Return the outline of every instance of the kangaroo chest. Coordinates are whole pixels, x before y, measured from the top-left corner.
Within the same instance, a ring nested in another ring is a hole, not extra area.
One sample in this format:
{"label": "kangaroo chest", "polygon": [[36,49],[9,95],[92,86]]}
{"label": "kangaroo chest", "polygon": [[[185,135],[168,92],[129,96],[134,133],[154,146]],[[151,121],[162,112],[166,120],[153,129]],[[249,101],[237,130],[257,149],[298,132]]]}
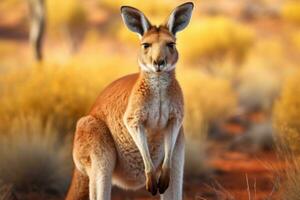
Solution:
{"label": "kangaroo chest", "polygon": [[170,100],[170,98],[168,94],[168,87],[169,83],[168,81],[163,79],[164,78],[157,78],[150,86],[149,84],[151,94],[148,101],[146,106],[147,108],[147,114],[146,127],[149,129],[156,130],[163,129],[167,125],[169,118],[169,117],[171,110],[172,104]]}

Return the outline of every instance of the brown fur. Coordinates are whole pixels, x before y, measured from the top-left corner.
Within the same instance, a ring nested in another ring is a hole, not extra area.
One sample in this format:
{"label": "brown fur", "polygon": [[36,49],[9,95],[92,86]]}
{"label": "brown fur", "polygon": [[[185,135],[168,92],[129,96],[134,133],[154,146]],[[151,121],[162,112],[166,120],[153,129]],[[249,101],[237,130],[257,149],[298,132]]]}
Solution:
{"label": "brown fur", "polygon": [[75,168],[73,171],[72,181],[67,195],[66,200],[85,200],[89,199],[89,193],[88,182],[88,178],[87,176],[83,174]]}
{"label": "brown fur", "polygon": [[[122,186],[126,185],[127,188],[136,188],[143,184],[145,180],[145,177],[138,183],[130,180],[130,177],[126,178],[128,176],[127,171],[123,169],[122,165],[131,165],[131,163],[136,163],[136,166],[132,165],[132,169],[135,173],[135,177],[139,176],[144,177],[143,164],[142,159],[137,148],[123,123],[122,118],[127,107],[130,95],[134,94],[135,103],[142,105],[151,97],[151,92],[147,80],[147,74],[140,73],[128,75],[117,80],[104,89],[97,99],[88,116],[80,120],[77,124],[76,134],[74,140],[74,153],[88,169],[90,165],[90,155],[94,148],[93,145],[97,145],[97,141],[103,141],[99,134],[103,133],[111,134],[116,146],[122,146],[122,144],[126,144],[126,148],[118,150],[120,151],[118,155],[119,159],[114,171],[114,177],[120,182],[116,183]],[[75,169],[72,182],[67,196],[66,200],[82,200],[88,197],[88,190],[87,175]],[[169,74],[172,78],[172,82],[167,90],[170,97],[175,102],[183,105],[183,98],[179,84],[176,80],[174,70]],[[150,153],[155,156],[155,152],[163,150],[160,142],[162,135],[158,134],[149,138],[149,143],[153,144],[150,148]],[[103,121],[106,127],[102,127],[105,129],[100,131],[96,121]],[[128,152],[134,152],[130,157],[125,155]],[[159,160],[155,166],[161,165],[162,160]],[[121,159],[126,157],[126,160]]]}
{"label": "brown fur", "polygon": [[152,26],[145,34],[142,38],[141,43],[147,43],[151,44],[151,50],[145,49],[141,49],[139,56],[139,59],[142,64],[151,63],[151,65],[154,61],[163,60],[161,59],[168,61],[168,65],[173,65],[177,62],[178,58],[178,53],[176,48],[170,48],[168,47],[168,43],[176,43],[176,38],[170,33],[165,25],[164,25],[157,26]]}

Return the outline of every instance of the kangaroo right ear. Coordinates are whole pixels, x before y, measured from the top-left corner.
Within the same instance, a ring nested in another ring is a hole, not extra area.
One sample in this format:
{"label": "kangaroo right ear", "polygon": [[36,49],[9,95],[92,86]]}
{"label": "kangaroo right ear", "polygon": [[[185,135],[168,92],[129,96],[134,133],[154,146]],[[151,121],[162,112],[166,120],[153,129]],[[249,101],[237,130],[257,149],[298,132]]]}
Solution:
{"label": "kangaroo right ear", "polygon": [[144,34],[144,33],[148,31],[151,26],[151,24],[149,21],[142,12],[135,8],[128,6],[122,6],[121,8],[121,12],[122,18],[127,27],[132,31],[138,33],[141,38]]}
{"label": "kangaroo right ear", "polygon": [[191,2],[187,2],[175,8],[171,14],[167,22],[167,26],[170,32],[176,35],[176,33],[184,29],[189,23],[192,13],[193,7],[194,9],[194,4]]}

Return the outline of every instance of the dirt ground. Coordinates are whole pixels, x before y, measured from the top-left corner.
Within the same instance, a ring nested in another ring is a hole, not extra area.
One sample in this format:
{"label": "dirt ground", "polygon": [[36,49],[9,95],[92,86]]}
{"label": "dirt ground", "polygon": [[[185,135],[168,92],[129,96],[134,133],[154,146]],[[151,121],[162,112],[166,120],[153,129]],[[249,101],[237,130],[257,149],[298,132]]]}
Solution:
{"label": "dirt ground", "polygon": [[[233,199],[238,200],[246,200],[250,199],[261,200],[271,199],[273,200],[278,199],[275,187],[276,180],[274,172],[278,170],[283,166],[273,151],[263,151],[255,153],[239,152],[227,149],[227,143],[217,142],[211,142],[209,150],[209,165],[213,170],[203,177],[185,177],[184,186],[184,199],[189,200],[229,200]],[[157,197],[153,197],[143,189],[135,192],[120,190],[114,187],[112,194],[114,200],[141,200],[160,199]]]}
{"label": "dirt ground", "polygon": [[[227,145],[219,142],[211,142],[209,150],[209,165],[213,170],[202,176],[194,177],[190,177],[186,176],[184,182],[184,199],[187,200],[267,200],[279,200],[277,192],[275,188],[276,183],[275,172],[283,166],[273,151],[262,151],[257,153],[235,152],[227,149]],[[112,200],[152,200],[159,199],[158,195],[154,197],[143,188],[137,191],[126,191],[114,187],[112,191]],[[36,194],[29,194],[24,199],[33,200],[37,199],[42,200],[62,200],[64,197],[57,198],[46,195]]]}

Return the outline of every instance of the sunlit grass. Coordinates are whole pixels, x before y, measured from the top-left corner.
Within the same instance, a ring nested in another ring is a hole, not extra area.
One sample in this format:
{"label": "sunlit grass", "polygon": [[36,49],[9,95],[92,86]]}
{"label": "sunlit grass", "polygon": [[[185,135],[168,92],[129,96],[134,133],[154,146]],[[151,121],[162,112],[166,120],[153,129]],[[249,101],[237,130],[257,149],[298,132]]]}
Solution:
{"label": "sunlit grass", "polygon": [[276,143],[276,153],[278,154],[278,158],[282,161],[282,167],[278,169],[274,172],[277,177],[278,181],[277,180],[276,187],[278,188],[279,198],[283,200],[297,200],[299,197],[300,175],[300,165],[299,154],[292,149],[291,150],[290,141],[286,140],[286,136],[281,134],[287,133],[291,134],[287,132],[282,132],[284,130],[278,130],[276,131],[280,131],[280,133],[277,132]]}
{"label": "sunlit grass", "polygon": [[[188,129],[195,130],[190,132],[196,132],[196,130],[201,130],[201,122],[210,123],[220,120],[225,118],[232,113],[236,105],[236,95],[231,86],[230,82],[224,79],[207,76],[199,71],[190,69],[192,70],[183,70],[178,72],[178,76],[183,88],[185,98],[186,106],[186,125]],[[198,123],[199,127],[196,127]],[[195,128],[189,128],[190,126]]]}
{"label": "sunlit grass", "polygon": [[300,152],[299,143],[300,145],[300,120],[299,122],[300,114],[300,90],[299,83],[300,71],[288,78],[286,82],[283,86],[281,96],[276,103],[273,114],[273,121],[275,129],[278,135],[283,141],[287,143],[290,148],[294,151],[298,153]]}
{"label": "sunlit grass", "polygon": [[117,12],[120,10],[120,7],[125,5],[135,7],[139,9],[144,12],[147,16],[152,15],[160,15],[162,14],[166,15],[166,13],[170,13],[172,10],[176,5],[176,1],[168,0],[161,1],[159,0],[146,1],[132,0],[117,0],[113,1],[107,0],[99,0],[99,4],[103,6],[107,7]]}
{"label": "sunlit grass", "polygon": [[209,169],[207,163],[208,159],[206,154],[207,144],[207,137],[212,127],[214,122],[220,122],[233,113],[236,107],[236,94],[232,89],[229,81],[227,80],[208,76],[195,69],[180,69],[177,74],[183,90],[185,101],[185,114],[184,123],[186,142],[186,175],[194,175],[205,174]]}
{"label": "sunlit grass", "polygon": [[42,66],[35,66],[18,68],[12,69],[8,72],[0,75],[0,91],[1,95],[0,100],[2,106],[0,107],[1,119],[1,128],[6,128],[10,126],[9,121],[16,116],[22,115],[37,114],[45,120],[49,118],[53,118],[54,124],[63,131],[68,131],[73,128],[75,123],[78,118],[86,114],[98,94],[108,82],[118,76],[118,72],[117,68],[110,68],[110,66],[103,67],[99,66],[87,66],[76,63],[70,63],[66,65],[54,64],[45,64]]}
{"label": "sunlit grass", "polygon": [[238,83],[236,87],[240,104],[247,110],[255,110],[257,109],[267,111],[271,110],[273,105],[274,100],[277,98],[281,88],[282,80],[282,74],[278,74],[279,69],[273,66],[270,66],[266,63],[260,62],[256,60],[253,60],[247,64],[240,72],[238,79]]}
{"label": "sunlit grass", "polygon": [[56,0],[49,0],[51,1],[46,1],[47,15],[47,19],[49,23],[50,27],[61,27],[65,26],[70,27],[82,26],[86,23],[86,19],[87,15],[82,3],[80,1],[76,0],[66,0],[62,1]]}
{"label": "sunlit grass", "polygon": [[298,53],[299,51],[300,53],[300,31],[295,31],[297,32],[293,32],[291,35],[292,42],[294,45]]}
{"label": "sunlit grass", "polygon": [[242,60],[249,50],[254,39],[254,32],[249,28],[236,22],[224,17],[211,17],[213,18],[199,19],[194,19],[189,26],[189,28],[179,35],[179,48],[182,53],[183,60],[191,63],[196,62],[211,62],[222,59],[227,56],[231,56],[234,60]]}
{"label": "sunlit grass", "polygon": [[53,194],[62,194],[66,191],[69,181],[71,169],[71,142],[70,138],[66,141],[52,125],[51,121],[43,122],[41,118],[37,116],[20,117],[22,116],[12,119],[10,128],[5,133],[1,132],[0,137],[0,179],[4,185],[7,184],[7,185],[11,184],[18,192],[32,192],[37,191],[41,193],[44,192],[50,192]]}
{"label": "sunlit grass", "polygon": [[300,2],[298,1],[288,1],[283,5],[282,10],[282,17],[288,21],[293,23],[300,24]]}

